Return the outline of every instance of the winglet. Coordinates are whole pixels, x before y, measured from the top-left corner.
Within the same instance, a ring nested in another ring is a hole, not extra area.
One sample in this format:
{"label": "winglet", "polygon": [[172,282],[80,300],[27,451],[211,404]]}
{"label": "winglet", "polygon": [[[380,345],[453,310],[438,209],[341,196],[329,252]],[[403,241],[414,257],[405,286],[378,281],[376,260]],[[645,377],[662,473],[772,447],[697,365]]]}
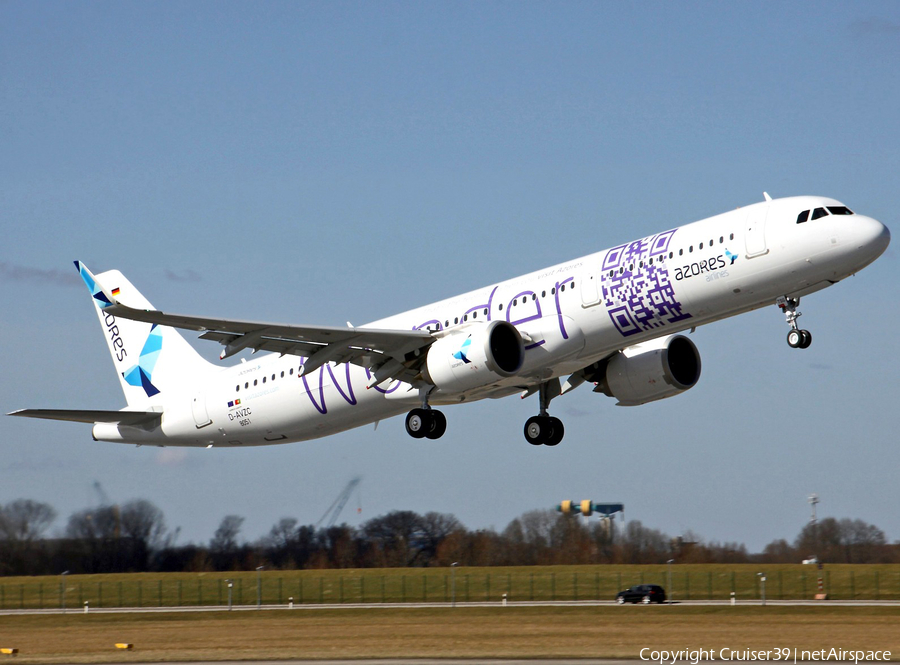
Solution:
{"label": "winglet", "polygon": [[97,302],[100,308],[107,308],[118,304],[112,293],[108,292],[96,279],[94,276],[84,264],[76,260],[74,263],[80,275],[90,291],[94,300]]}

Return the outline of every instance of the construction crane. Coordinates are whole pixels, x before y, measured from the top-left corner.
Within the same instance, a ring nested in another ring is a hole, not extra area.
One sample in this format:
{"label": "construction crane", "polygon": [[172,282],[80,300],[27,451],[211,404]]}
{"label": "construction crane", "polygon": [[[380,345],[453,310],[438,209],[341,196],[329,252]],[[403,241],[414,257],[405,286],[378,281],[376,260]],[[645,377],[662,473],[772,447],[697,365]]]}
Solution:
{"label": "construction crane", "polygon": [[102,486],[99,480],[95,480],[93,486],[100,500],[99,506],[102,508],[110,507],[114,518],[114,531],[113,536],[118,539],[121,534],[121,518],[119,505],[112,503]]}
{"label": "construction crane", "polygon": [[[315,525],[317,529],[327,519],[326,528],[333,527],[353,492],[361,482],[362,478],[358,476],[351,479],[344,488],[331,505],[325,512]],[[362,512],[360,507],[358,512]]]}

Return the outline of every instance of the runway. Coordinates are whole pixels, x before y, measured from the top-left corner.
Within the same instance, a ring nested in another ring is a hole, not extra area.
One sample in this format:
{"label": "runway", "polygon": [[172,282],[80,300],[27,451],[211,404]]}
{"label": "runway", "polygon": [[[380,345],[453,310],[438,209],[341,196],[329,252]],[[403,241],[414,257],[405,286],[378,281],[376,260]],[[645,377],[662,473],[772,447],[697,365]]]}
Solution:
{"label": "runway", "polygon": [[[0,609],[0,616],[23,615],[45,615],[94,613],[111,614],[150,613],[188,613],[234,611],[241,612],[264,611],[302,611],[313,612],[323,610],[370,610],[375,611],[387,609],[454,609],[453,605],[445,602],[433,603],[391,603],[295,604],[291,606],[283,604],[267,605],[234,605],[230,610],[226,605],[199,606],[99,608],[88,606],[87,611],[82,607],[43,609]],[[758,607],[762,605],[780,607],[892,607],[900,606],[900,600],[768,600],[764,603],[759,600],[741,600],[734,603],[734,607]],[[510,609],[530,607],[599,607],[616,606],[615,601],[521,601],[504,603],[490,602],[457,602],[455,608],[488,608],[505,607]],[[680,607],[725,606],[733,605],[730,600],[700,600],[676,601],[662,605],[676,610]]]}

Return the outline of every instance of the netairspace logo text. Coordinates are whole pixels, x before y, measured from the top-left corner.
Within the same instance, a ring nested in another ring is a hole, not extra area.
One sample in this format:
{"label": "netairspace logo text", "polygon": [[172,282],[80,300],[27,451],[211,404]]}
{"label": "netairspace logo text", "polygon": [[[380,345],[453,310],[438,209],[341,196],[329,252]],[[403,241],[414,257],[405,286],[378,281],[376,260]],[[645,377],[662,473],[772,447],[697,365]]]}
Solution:
{"label": "netairspace logo text", "polygon": [[799,650],[795,648],[780,648],[765,650],[735,649],[726,648],[714,649],[679,650],[673,651],[644,648],[639,652],[642,661],[651,661],[660,665],[697,665],[703,661],[753,661],[794,662],[805,661],[820,662],[825,661],[858,662],[891,661],[891,651],[844,650],[836,648],[817,650]]}

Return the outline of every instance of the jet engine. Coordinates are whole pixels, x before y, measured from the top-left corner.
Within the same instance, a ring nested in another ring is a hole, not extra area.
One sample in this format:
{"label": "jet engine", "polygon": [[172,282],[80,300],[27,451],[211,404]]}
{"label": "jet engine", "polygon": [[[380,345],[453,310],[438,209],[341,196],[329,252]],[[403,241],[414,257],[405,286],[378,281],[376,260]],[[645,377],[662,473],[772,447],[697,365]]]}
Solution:
{"label": "jet engine", "polygon": [[594,390],[618,399],[617,406],[635,406],[677,395],[693,387],[700,377],[701,363],[699,352],[693,342],[683,335],[673,335],[630,347],[616,353],[606,364],[605,369],[599,368],[597,372],[599,376],[589,377],[598,383]]}
{"label": "jet engine", "polygon": [[517,329],[506,321],[495,321],[485,325],[472,325],[437,339],[428,350],[424,370],[425,378],[443,392],[456,393],[486,386],[501,379],[513,376],[521,369],[524,359],[524,342]]}

